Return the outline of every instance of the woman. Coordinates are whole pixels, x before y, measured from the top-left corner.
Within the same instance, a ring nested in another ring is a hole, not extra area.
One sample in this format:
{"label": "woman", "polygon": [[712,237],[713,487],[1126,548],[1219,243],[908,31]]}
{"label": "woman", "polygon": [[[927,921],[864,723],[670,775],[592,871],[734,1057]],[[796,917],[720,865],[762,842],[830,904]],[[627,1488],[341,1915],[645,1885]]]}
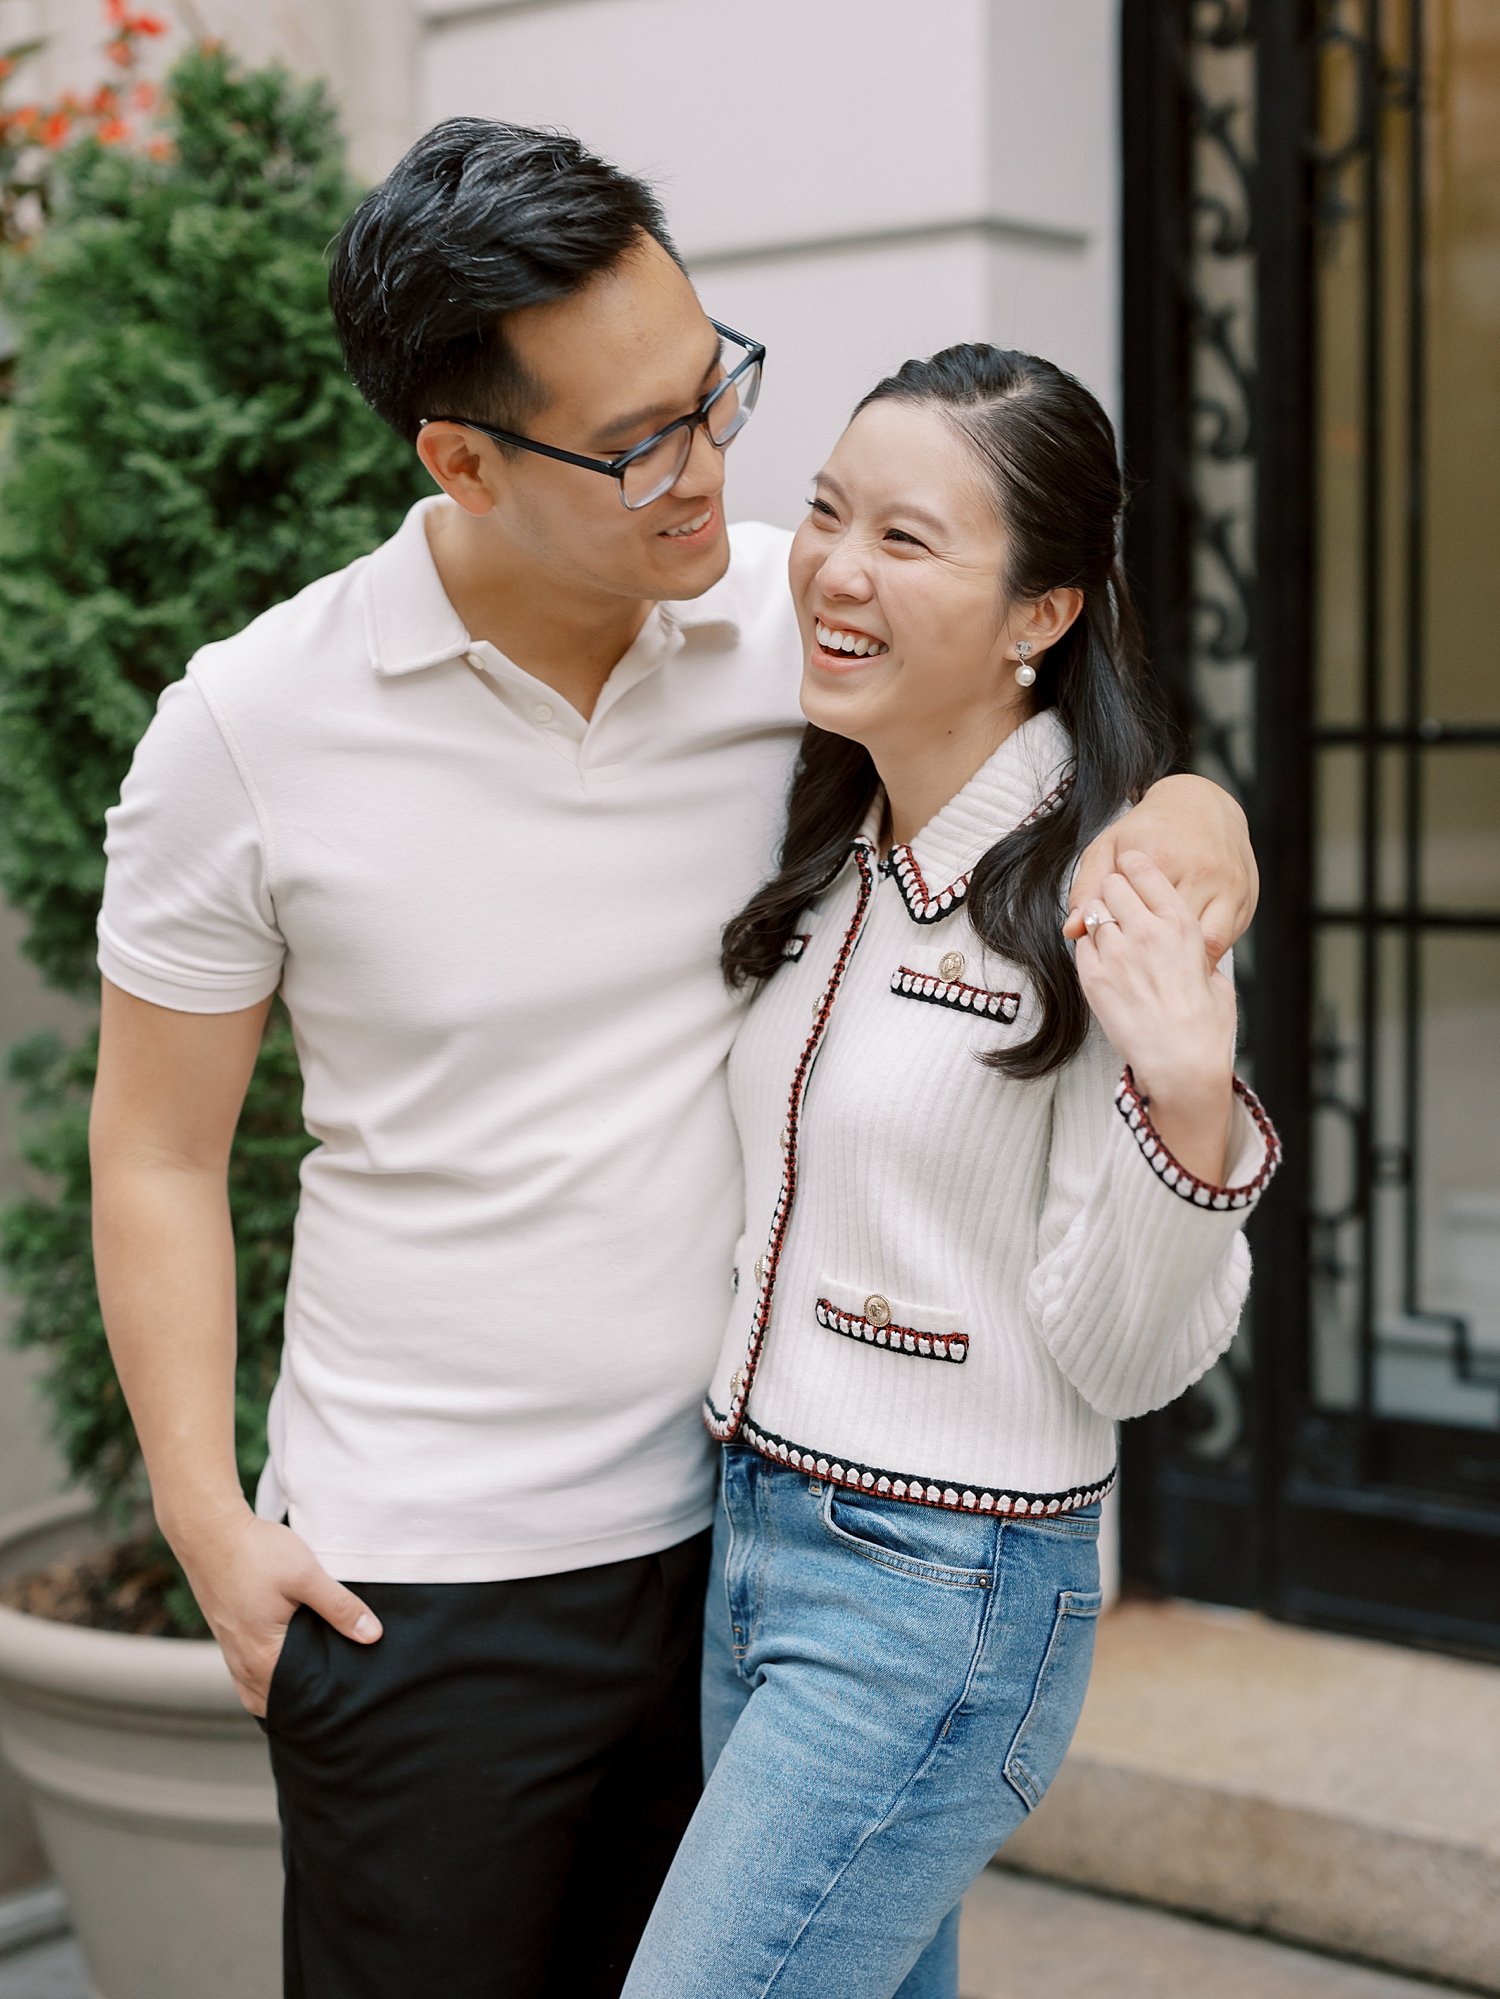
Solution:
{"label": "woman", "polygon": [[1116,556],[1121,490],[1111,427],[1091,394],[1050,363],[971,345],[905,366],[866,397],[818,480],[789,565],[806,651],[802,701],[810,722],[778,872],[725,931],[726,976],[757,987],[730,1066],[747,1173],[747,1228],[707,1423],[725,1448],[705,1665],[705,1742],[711,1777],[626,1983],[627,1998],[953,1999],[959,1897],[1048,1787],[1084,1700],[1098,1607],[1098,1505],[1115,1477],[1114,1421],[1171,1401],[1232,1339],[1249,1277],[1241,1224],[1276,1163],[1277,1140],[1255,1099],[1232,1075],[1235,998],[1176,891],[1144,857],[1124,857],[1073,956],[1059,928],[1075,856],[1163,768],[1163,730],[1143,696],[1132,614]]}

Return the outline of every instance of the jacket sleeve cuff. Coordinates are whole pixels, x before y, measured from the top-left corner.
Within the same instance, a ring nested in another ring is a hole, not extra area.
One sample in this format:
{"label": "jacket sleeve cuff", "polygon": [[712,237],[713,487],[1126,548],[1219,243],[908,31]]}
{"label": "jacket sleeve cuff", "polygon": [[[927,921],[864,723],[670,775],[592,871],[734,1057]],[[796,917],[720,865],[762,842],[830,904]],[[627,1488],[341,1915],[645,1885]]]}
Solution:
{"label": "jacket sleeve cuff", "polygon": [[1165,1186],[1192,1205],[1219,1210],[1253,1207],[1281,1161],[1281,1141],[1260,1101],[1238,1076],[1233,1078],[1234,1104],[1230,1134],[1230,1162],[1224,1185],[1204,1181],[1179,1164],[1158,1135],[1149,1115],[1149,1099],[1138,1090],[1128,1066],[1116,1087],[1115,1102],[1141,1152]]}

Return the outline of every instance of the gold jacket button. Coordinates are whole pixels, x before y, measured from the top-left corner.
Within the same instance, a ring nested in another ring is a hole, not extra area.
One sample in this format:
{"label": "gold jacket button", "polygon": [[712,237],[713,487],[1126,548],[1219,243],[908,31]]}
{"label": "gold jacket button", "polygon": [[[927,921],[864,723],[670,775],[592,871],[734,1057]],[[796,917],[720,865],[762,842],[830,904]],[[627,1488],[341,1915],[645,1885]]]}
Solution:
{"label": "gold jacket button", "polygon": [[745,1386],[746,1377],[743,1370],[736,1370],[730,1379],[731,1400],[739,1399]]}
{"label": "gold jacket button", "polygon": [[964,954],[955,950],[944,955],[939,964],[939,976],[946,981],[956,981],[962,978],[966,963]]}
{"label": "gold jacket button", "polygon": [[871,1325],[883,1328],[891,1323],[891,1309],[887,1300],[879,1294],[873,1294],[865,1300],[864,1315]]}
{"label": "gold jacket button", "polygon": [[768,1264],[766,1256],[762,1255],[756,1259],[754,1267],[754,1274],[757,1284],[763,1284],[768,1271]]}
{"label": "gold jacket button", "polygon": [[790,1152],[791,1134],[790,1125],[783,1127],[780,1137],[780,1146],[783,1152]]}

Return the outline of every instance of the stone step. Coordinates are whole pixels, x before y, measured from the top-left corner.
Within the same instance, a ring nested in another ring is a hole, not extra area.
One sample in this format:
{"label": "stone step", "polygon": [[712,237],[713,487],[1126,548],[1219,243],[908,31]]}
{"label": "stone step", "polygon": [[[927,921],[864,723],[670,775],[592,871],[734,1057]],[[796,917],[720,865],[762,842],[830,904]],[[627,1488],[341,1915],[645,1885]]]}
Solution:
{"label": "stone step", "polygon": [[1001,1856],[1009,1867],[1428,1978],[1500,1994],[1500,1668],[1276,1624],[1258,1616],[1197,1606],[1124,1602],[1101,1618],[1094,1679],[1072,1751],[1051,1792]]}
{"label": "stone step", "polygon": [[1280,1943],[1215,1927],[1201,1921],[991,1869],[966,1897],[960,1942],[962,1999],[1429,1999],[1455,1989],[1337,1960]]}
{"label": "stone step", "polygon": [[[1446,1988],[1338,1961],[1281,1944],[1208,1926],[1202,1922],[991,1869],[965,1899],[960,1949],[962,1999],[1431,1999]],[[82,1955],[72,1938],[64,1935],[0,1953],[0,1999],[89,1999]]]}

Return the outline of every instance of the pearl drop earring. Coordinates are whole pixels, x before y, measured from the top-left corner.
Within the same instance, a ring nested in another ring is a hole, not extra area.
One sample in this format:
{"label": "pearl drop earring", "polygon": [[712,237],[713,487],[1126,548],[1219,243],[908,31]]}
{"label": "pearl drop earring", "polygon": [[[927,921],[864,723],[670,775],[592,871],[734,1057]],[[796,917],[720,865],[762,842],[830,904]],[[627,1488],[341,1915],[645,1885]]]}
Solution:
{"label": "pearl drop earring", "polygon": [[1020,661],[1015,673],[1015,679],[1021,687],[1028,688],[1034,684],[1037,676],[1035,668],[1030,664],[1031,642],[1021,641],[1016,645]]}

